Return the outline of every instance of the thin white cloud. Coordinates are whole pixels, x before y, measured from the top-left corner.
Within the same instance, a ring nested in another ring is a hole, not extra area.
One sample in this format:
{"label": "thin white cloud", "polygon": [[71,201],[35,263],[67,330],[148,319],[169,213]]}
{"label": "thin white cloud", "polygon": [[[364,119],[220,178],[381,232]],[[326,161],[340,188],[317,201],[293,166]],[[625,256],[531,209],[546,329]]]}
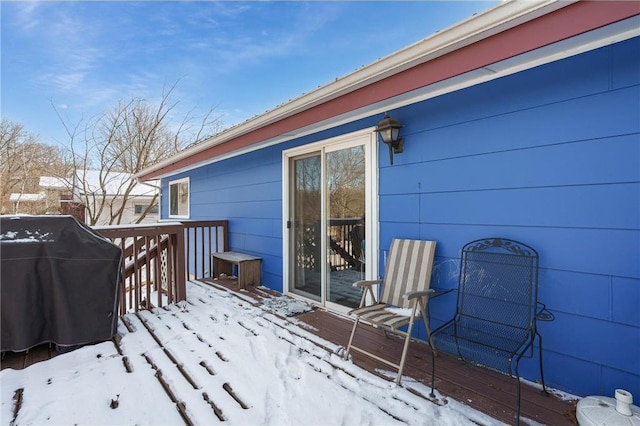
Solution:
{"label": "thin white cloud", "polygon": [[[89,116],[114,108],[118,101],[138,97],[153,102],[161,96],[164,89],[178,82],[173,98],[180,101],[180,111],[198,108],[208,111],[212,102],[221,105],[215,112],[235,123],[271,108],[286,98],[292,98],[352,69],[350,58],[328,56],[334,62],[325,67],[328,53],[371,51],[374,44],[380,48],[380,33],[375,30],[376,21],[363,23],[367,18],[354,13],[354,9],[371,11],[377,8],[352,2],[314,2],[156,1],[147,2],[111,1],[88,2],[82,1],[39,1],[3,3],[3,81],[14,81],[14,96],[28,93],[32,103],[41,96],[49,108],[49,101],[67,105],[70,116]],[[397,26],[412,34],[416,32],[415,26]],[[397,29],[392,29],[388,38],[394,41]],[[281,80],[282,75],[296,75],[295,79]]]}
{"label": "thin white cloud", "polygon": [[73,92],[82,85],[88,73],[95,69],[103,53],[88,43],[90,30],[82,18],[73,14],[74,5],[66,3],[36,3],[28,2],[17,6],[17,18],[11,29],[22,33],[23,42],[36,53],[30,53],[37,58],[37,62],[31,57],[19,57],[22,62],[33,61],[29,68],[33,75],[33,80],[40,85],[48,87],[56,93]]}
{"label": "thin white cloud", "polygon": [[[247,26],[244,20],[251,13],[251,21],[259,24],[262,15],[267,18],[273,5],[224,2],[200,3],[197,7],[184,3],[119,4],[115,1],[110,7],[115,8],[108,19],[96,15],[95,9],[109,7],[108,3],[89,4],[71,3],[44,3],[44,7],[23,7],[21,20],[40,33],[39,39],[46,44],[46,55],[35,79],[40,84],[49,84],[57,93],[85,97],[84,105],[93,105],[113,94],[149,87],[163,78],[178,78],[170,69],[178,63],[187,72],[197,75],[231,73],[239,69],[258,66],[273,58],[285,56],[305,47],[309,38],[331,20],[339,8],[332,4],[313,4],[313,10],[309,10],[309,5],[297,4],[287,5],[287,15],[282,19],[289,24],[269,30]],[[110,66],[119,67],[127,66],[134,70],[116,82],[107,70]],[[135,48],[146,62],[136,63]],[[139,70],[154,69],[152,75],[144,75]],[[142,82],[136,75],[153,78]],[[202,64],[202,57],[210,58],[210,62]],[[145,20],[136,22],[142,15]],[[148,63],[155,58],[158,63]],[[107,86],[116,89],[103,89]]]}
{"label": "thin white cloud", "polygon": [[16,9],[17,7],[14,22],[14,26],[18,28],[22,31],[29,31],[39,25],[40,21],[39,17],[36,13],[41,3],[33,1],[26,1],[15,4]]}
{"label": "thin white cloud", "polygon": [[111,71],[110,67],[118,60],[120,55],[125,56],[130,45],[115,43],[108,31],[108,24],[111,20],[100,14],[98,9],[110,5],[104,4],[64,3],[40,3],[38,7],[27,7],[21,5],[19,13],[21,25],[17,30],[22,31],[29,40],[30,47],[38,50],[37,59],[29,69],[33,74],[31,79],[50,94],[51,98],[60,99],[72,109],[95,108],[109,108],[122,98],[142,91],[143,95],[149,92],[149,84],[159,80],[158,76],[150,73],[128,80],[127,76],[121,74],[122,64],[118,70]]}
{"label": "thin white cloud", "polygon": [[55,86],[60,90],[68,91],[81,85],[84,79],[85,74],[80,72],[69,72],[67,73],[45,73],[40,75],[37,79],[40,83],[44,83]]}
{"label": "thin white cloud", "polygon": [[[286,5],[286,9],[280,4],[259,4],[253,7],[236,7],[225,17],[229,20],[225,25],[213,26],[205,28],[199,24],[204,21],[216,21],[220,8],[214,7],[199,11],[198,16],[187,21],[191,25],[200,25],[197,36],[185,37],[184,49],[198,55],[203,55],[211,60],[210,73],[221,74],[232,73],[240,69],[244,69],[266,63],[273,59],[308,51],[312,48],[310,44],[316,35],[338,16],[345,6],[339,3],[324,2],[311,4],[297,3]],[[274,14],[281,20],[283,25],[261,24],[261,19],[273,19]],[[278,7],[278,11],[273,11],[273,7]],[[245,22],[252,22],[248,27]]]}

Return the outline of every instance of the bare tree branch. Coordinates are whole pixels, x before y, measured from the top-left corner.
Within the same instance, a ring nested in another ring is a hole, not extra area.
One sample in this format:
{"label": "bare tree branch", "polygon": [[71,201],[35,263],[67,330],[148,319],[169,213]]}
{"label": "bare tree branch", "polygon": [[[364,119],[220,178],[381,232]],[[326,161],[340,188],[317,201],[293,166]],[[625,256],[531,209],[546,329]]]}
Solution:
{"label": "bare tree branch", "polygon": [[[40,177],[53,171],[62,172],[66,167],[61,149],[57,147],[40,143],[37,136],[26,131],[23,125],[3,118],[0,124],[0,214],[15,213],[44,214],[53,208],[57,209],[57,205],[53,205],[44,195],[40,196],[41,190],[39,185]],[[27,199],[27,194],[35,194],[40,195],[38,199],[29,198],[29,202],[22,201]],[[11,193],[20,194],[15,203],[10,202]]]}
{"label": "bare tree branch", "polygon": [[[202,140],[203,135],[214,135],[221,130],[220,119],[214,117],[212,108],[196,125],[191,111],[183,117],[175,127],[173,117],[180,102],[170,99],[177,87],[177,83],[163,91],[160,101],[154,105],[138,97],[119,102],[112,110],[99,115],[85,124],[83,136],[78,138],[79,124],[73,127],[63,122],[69,136],[69,155],[77,171],[73,180],[74,193],[85,205],[88,224],[117,224],[127,221],[141,222],[154,208],[158,201],[158,190],[148,187],[148,195],[140,202],[144,207],[141,213],[132,219],[133,202],[140,197],[140,188],[134,181],[126,178],[176,153],[181,150]],[[82,149],[78,148],[78,139],[81,139]],[[86,173],[93,170],[97,173]]]}

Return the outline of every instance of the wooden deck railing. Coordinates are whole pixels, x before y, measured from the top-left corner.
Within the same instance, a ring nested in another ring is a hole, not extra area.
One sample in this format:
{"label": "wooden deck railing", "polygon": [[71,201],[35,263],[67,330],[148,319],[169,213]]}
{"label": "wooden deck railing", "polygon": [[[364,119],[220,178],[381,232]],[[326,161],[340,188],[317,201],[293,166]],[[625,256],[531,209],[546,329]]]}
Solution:
{"label": "wooden deck railing", "polygon": [[[329,259],[330,268],[334,271],[352,268],[364,271],[364,249],[363,245],[364,237],[364,218],[330,218],[329,223],[329,247],[331,251]],[[295,222],[294,226],[299,236],[296,242],[296,267],[319,271],[321,255],[320,250],[321,227],[319,222],[309,223]]]}
{"label": "wooden deck railing", "polygon": [[191,221],[187,222],[162,223],[143,225],[94,227],[93,229],[120,247],[123,253],[119,298],[120,314],[162,306],[186,299],[186,279],[207,278],[211,272],[211,253],[228,250],[228,221]]}
{"label": "wooden deck railing", "polygon": [[331,256],[330,262],[332,270],[341,270],[351,268],[362,270],[363,264],[363,251],[362,242],[364,239],[364,220],[361,218],[331,218],[329,222],[329,239],[330,249],[336,254]]}
{"label": "wooden deck railing", "polygon": [[186,267],[189,278],[197,279],[211,277],[213,266],[212,253],[228,251],[228,221],[190,221],[188,222],[182,222],[184,229],[185,246],[187,254],[186,259],[187,263]]}

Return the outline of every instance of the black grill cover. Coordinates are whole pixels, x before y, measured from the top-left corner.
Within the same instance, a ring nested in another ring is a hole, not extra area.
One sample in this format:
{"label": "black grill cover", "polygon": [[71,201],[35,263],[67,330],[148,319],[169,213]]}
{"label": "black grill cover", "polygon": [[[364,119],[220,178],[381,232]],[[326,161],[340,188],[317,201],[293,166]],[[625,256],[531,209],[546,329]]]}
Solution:
{"label": "black grill cover", "polygon": [[120,248],[71,216],[0,216],[1,351],[22,351],[42,343],[50,342],[62,346],[74,346],[108,340],[115,335],[117,329],[118,287],[122,254]]}

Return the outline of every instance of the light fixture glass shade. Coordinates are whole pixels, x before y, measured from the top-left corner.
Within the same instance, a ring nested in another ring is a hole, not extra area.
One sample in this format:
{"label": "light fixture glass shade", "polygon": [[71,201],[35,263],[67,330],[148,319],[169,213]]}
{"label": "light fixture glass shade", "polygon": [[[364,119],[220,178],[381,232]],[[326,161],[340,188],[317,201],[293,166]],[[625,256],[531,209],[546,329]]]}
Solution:
{"label": "light fixture glass shade", "polygon": [[[382,129],[384,130],[379,130],[380,135],[384,143],[389,143],[394,139],[392,139],[394,131],[393,133],[393,129],[389,127],[390,128]],[[398,132],[396,130],[396,138]]]}
{"label": "light fixture glass shade", "polygon": [[391,143],[397,141],[399,134],[399,130],[402,126],[398,121],[389,117],[387,113],[385,113],[385,117],[378,123],[377,127],[377,131],[382,139],[384,143]]}
{"label": "light fixture glass shade", "polygon": [[395,126],[391,127],[391,141],[397,141],[399,136],[399,130],[401,126],[398,122],[395,122],[399,125],[397,127]]}

